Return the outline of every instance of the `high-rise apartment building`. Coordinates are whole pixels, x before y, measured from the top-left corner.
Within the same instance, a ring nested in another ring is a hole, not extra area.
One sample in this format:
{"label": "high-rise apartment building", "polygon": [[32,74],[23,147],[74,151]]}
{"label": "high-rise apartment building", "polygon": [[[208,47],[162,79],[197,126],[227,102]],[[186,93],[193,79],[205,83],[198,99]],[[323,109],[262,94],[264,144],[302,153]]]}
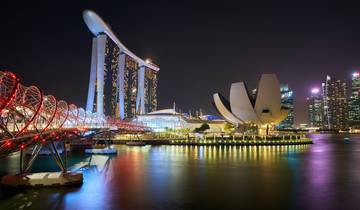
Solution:
{"label": "high-rise apartment building", "polygon": [[348,117],[349,125],[352,126],[359,126],[360,124],[360,73],[358,72],[356,72],[352,74],[351,91],[351,95],[348,102]]}
{"label": "high-rise apartment building", "polygon": [[322,85],[323,97],[324,112],[323,129],[333,129],[337,130],[346,129],[347,127],[347,86],[345,81],[333,78],[327,75],[326,80]]}
{"label": "high-rise apartment building", "polygon": [[289,89],[288,85],[287,84],[284,84],[280,85],[281,98],[282,106],[287,108],[289,111],[288,116],[276,127],[279,129],[293,129],[294,125],[294,100],[293,91]]}
{"label": "high-rise apartment building", "polygon": [[324,111],[323,106],[323,98],[321,93],[319,89],[317,88],[313,88],[310,95],[307,99],[308,119],[308,125],[311,127],[319,127],[319,128],[323,126],[323,119],[324,119],[323,115]]}

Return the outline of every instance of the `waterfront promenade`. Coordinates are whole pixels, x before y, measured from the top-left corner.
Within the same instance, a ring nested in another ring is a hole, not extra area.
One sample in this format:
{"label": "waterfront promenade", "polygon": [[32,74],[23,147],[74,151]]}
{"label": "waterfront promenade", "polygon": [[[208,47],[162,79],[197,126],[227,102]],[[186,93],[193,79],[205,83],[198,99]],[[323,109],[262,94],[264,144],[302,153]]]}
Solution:
{"label": "waterfront promenade", "polygon": [[106,141],[111,141],[112,144],[125,144],[128,142],[143,142],[149,145],[240,145],[245,146],[268,145],[291,145],[312,144],[313,142],[311,138],[304,135],[293,135],[271,136],[265,137],[267,136],[245,135],[221,135],[223,136],[215,135],[205,135],[201,137],[178,136],[174,135],[158,135],[146,136],[138,135],[134,135],[125,139],[118,138],[114,137],[100,138],[96,138],[97,142]]}

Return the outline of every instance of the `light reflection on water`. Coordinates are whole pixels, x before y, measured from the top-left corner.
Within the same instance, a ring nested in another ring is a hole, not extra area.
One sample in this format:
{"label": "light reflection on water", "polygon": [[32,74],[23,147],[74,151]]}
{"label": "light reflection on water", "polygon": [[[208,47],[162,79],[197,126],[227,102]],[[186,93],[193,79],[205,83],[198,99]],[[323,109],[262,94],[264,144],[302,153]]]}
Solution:
{"label": "light reflection on water", "polygon": [[[71,166],[80,163],[86,163],[91,166],[84,171],[84,184],[76,187],[47,188],[16,190],[0,189],[0,209],[16,209],[20,207],[24,209],[131,209],[272,209],[349,209],[353,206],[357,207],[360,196],[360,142],[358,137],[352,137],[350,144],[345,144],[340,136],[319,135],[314,137],[315,145],[261,146],[152,146],[138,147],[118,146],[118,156],[86,156],[74,153],[69,160]],[[12,156],[0,162],[0,174],[16,173],[18,157]],[[40,157],[34,165],[34,171],[40,171],[45,168],[49,170],[56,170],[56,164],[48,157]]]}

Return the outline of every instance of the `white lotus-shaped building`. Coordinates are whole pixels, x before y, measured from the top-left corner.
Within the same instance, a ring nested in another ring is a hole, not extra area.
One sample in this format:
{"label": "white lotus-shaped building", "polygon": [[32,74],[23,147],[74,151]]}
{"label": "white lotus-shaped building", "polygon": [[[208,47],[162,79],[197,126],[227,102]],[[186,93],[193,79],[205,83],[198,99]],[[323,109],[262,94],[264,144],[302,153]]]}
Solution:
{"label": "white lotus-shaped building", "polygon": [[272,126],[277,124],[284,120],[288,114],[288,110],[286,108],[282,107],[281,100],[280,88],[278,80],[275,74],[262,74],[255,96],[249,95],[249,93],[244,82],[232,83],[230,91],[230,100],[225,99],[221,94],[217,93],[213,94],[214,105],[217,110],[223,117],[227,121],[235,125],[250,124],[254,124],[260,127],[272,125]]}

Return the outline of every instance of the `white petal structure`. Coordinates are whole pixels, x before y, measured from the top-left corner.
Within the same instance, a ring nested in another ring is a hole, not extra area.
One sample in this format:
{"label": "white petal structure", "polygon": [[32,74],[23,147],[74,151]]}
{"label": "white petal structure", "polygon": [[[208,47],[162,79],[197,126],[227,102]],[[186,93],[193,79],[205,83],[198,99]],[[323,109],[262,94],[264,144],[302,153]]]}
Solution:
{"label": "white petal structure", "polygon": [[221,94],[217,93],[213,95],[214,99],[214,105],[219,113],[225,118],[225,120],[231,123],[236,124],[241,124],[245,123],[243,121],[239,119],[231,113],[231,110],[229,102],[221,95]]}
{"label": "white petal structure", "polygon": [[252,123],[261,124],[261,121],[257,115],[254,109],[252,102],[252,97],[250,97],[245,84],[244,82],[237,82],[239,83],[234,83],[231,85],[230,94],[230,105],[232,113],[237,117],[246,123]]}
{"label": "white petal structure", "polygon": [[275,125],[281,122],[288,114],[288,110],[281,106],[281,98],[279,82],[275,74],[263,74],[261,77],[256,94],[256,98],[248,95],[249,93],[244,82],[232,83],[230,91],[230,103],[223,97],[217,93],[213,95],[214,105],[220,114],[229,122],[235,124],[255,124],[260,126],[262,125],[271,124]]}

